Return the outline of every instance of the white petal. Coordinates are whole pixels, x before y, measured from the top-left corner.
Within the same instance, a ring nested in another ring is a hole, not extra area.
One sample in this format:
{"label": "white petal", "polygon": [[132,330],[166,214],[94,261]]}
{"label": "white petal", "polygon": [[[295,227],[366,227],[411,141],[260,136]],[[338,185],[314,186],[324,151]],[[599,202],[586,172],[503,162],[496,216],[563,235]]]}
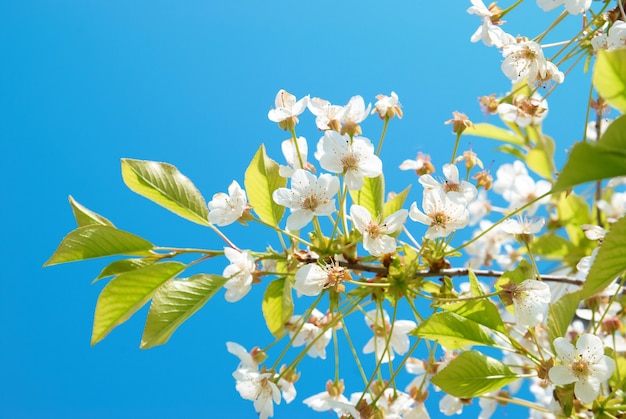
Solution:
{"label": "white petal", "polygon": [[552,383],[559,385],[564,385],[569,384],[576,381],[577,379],[573,373],[570,367],[562,365],[552,367],[549,371],[549,377]]}

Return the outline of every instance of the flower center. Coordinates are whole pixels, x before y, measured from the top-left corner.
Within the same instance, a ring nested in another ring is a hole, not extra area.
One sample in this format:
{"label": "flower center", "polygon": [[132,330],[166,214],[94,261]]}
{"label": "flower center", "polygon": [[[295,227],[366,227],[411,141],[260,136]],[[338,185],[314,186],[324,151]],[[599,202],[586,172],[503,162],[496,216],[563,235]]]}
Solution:
{"label": "flower center", "polygon": [[341,159],[342,164],[345,172],[351,171],[358,170],[358,161],[359,163],[358,157],[351,153],[349,153]]}
{"label": "flower center", "polygon": [[431,215],[432,223],[431,221],[431,226],[436,226],[445,227],[446,224],[448,220],[448,216],[443,212],[436,212]]}
{"label": "flower center", "polygon": [[448,181],[446,181],[443,186],[444,191],[447,192],[453,191],[454,192],[461,192],[460,184]]}
{"label": "flower center", "polygon": [[571,368],[573,375],[579,379],[584,379],[588,377],[591,373],[589,366],[587,362],[579,359],[579,360],[574,361],[571,366]]}
{"label": "flower center", "polygon": [[365,231],[372,239],[376,239],[380,236],[382,232],[380,226],[374,223],[370,223],[366,228]]}
{"label": "flower center", "polygon": [[307,197],[304,201],[301,208],[313,211],[318,207],[319,203],[317,197],[314,195],[312,195]]}

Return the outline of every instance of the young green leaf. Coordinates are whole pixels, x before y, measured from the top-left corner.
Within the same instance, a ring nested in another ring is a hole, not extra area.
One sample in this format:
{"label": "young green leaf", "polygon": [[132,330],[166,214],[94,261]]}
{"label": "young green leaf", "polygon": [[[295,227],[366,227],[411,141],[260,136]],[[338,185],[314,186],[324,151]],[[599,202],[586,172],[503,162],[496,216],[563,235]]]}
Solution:
{"label": "young green leaf", "polygon": [[482,325],[491,329],[505,333],[507,332],[502,321],[498,308],[489,299],[480,299],[476,300],[461,301],[454,303],[445,304],[440,307],[445,310],[456,314],[467,319]]}
{"label": "young green leaf", "polygon": [[115,227],[109,220],[102,216],[90,210],[83,206],[79,203],[70,195],[69,200],[76,222],[79,227],[95,224],[104,225]]}
{"label": "young green leaf", "polygon": [[463,135],[467,135],[474,136],[496,140],[519,146],[524,146],[525,144],[524,139],[520,137],[511,131],[488,123],[477,123],[472,127],[468,127],[463,131]]}
{"label": "young green leaf", "polygon": [[584,142],[576,144],[573,148],[563,169],[559,175],[553,191],[562,191],[583,183],[610,178],[622,176],[626,176],[626,149],[620,149],[604,146],[601,142],[597,143]]}
{"label": "young green leaf", "polygon": [[576,310],[581,300],[580,292],[575,292],[566,294],[551,305],[548,315],[548,325],[549,341],[552,342],[558,337],[564,337],[568,327],[572,321]]}
{"label": "young green leaf", "polygon": [[92,335],[91,344],[94,345],[100,341],[116,327],[126,321],[138,310],[147,303],[159,287],[167,281],[177,275],[185,269],[187,265],[177,262],[164,262],[133,271],[121,274],[109,282],[102,291],[99,296],[96,307]]}
{"label": "young green leaf", "polygon": [[597,54],[592,81],[599,94],[603,98],[611,105],[623,113],[626,113],[626,49],[622,48],[611,51],[599,50]]}
{"label": "young green leaf", "polygon": [[548,180],[552,181],[554,175],[556,171],[554,160],[554,155],[555,147],[554,140],[550,137],[542,133],[540,129],[531,125],[527,129],[529,137],[534,144],[533,148],[529,150],[525,158],[525,160],[529,168],[539,175]]}
{"label": "young green leaf", "polygon": [[383,216],[382,214],[383,219],[401,209],[402,209],[407,196],[410,190],[411,186],[410,185],[405,189],[399,193],[394,196],[385,203],[383,207]]}
{"label": "young green leaf", "polygon": [[431,379],[431,382],[441,388],[443,391],[456,397],[470,399],[499,389],[518,378],[516,374],[505,365],[499,361],[476,351],[468,351],[462,353],[454,359],[443,369]]}
{"label": "young green leaf", "polygon": [[286,186],[287,180],[279,175],[279,167],[277,163],[267,156],[264,145],[262,144],[246,170],[244,182],[248,198],[250,203],[261,220],[277,228],[286,208],[274,202],[272,195],[276,189]]}
{"label": "young green leaf", "polygon": [[416,336],[436,341],[447,348],[453,350],[475,345],[484,345],[489,346],[495,343],[487,331],[478,323],[466,318],[452,312],[441,312],[433,315],[424,321],[415,329],[409,334]]}
{"label": "young green leaf", "polygon": [[96,282],[101,279],[112,276],[118,275],[122,273],[138,269],[140,269],[153,264],[157,262],[159,258],[153,258],[147,257],[145,258],[141,258],[123,259],[115,261],[106,266],[101,272],[94,280],[92,284]]}
{"label": "young green leaf", "polygon": [[77,228],[69,233],[62,241],[52,256],[43,266],[48,266],[63,263],[107,256],[123,254],[130,255],[150,255],[149,251],[154,247],[151,243],[140,237],[122,230],[106,225],[93,224]]}
{"label": "young green leaf", "polygon": [[202,195],[189,179],[185,176],[173,165],[160,162],[127,159],[122,159],[122,175],[125,183],[131,190],[182,217],[193,222],[203,225],[209,225],[207,205]]}
{"label": "young green leaf", "polygon": [[140,347],[146,349],[159,345],[165,344],[177,328],[195,313],[211,298],[221,289],[228,279],[218,275],[198,274],[186,279],[179,279],[171,280],[159,287],[153,297],[148,314]]}
{"label": "young green leaf", "polygon": [[286,323],[293,314],[293,310],[294,306],[292,297],[291,284],[284,276],[273,281],[267,286],[262,303],[262,311],[269,331],[277,338],[283,335]]}
{"label": "young green leaf", "polygon": [[601,291],[613,282],[626,268],[626,216],[621,218],[611,226],[611,228],[604,238],[594,262],[584,283],[581,293],[581,298],[587,298]]}
{"label": "young green leaf", "polygon": [[383,214],[384,198],[385,191],[383,174],[382,174],[374,178],[369,178],[365,177],[363,187],[359,190],[350,191],[350,195],[354,203],[365,207],[370,213],[375,218]]}

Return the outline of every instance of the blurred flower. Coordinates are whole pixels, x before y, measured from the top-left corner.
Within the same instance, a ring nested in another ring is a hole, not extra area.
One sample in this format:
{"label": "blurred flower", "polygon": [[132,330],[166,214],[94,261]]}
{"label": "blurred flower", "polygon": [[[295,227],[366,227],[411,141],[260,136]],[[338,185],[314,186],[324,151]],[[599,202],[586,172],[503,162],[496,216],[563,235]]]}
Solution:
{"label": "blurred flower", "polygon": [[313,309],[308,319],[301,325],[303,320],[301,316],[293,316],[288,320],[287,325],[290,337],[293,338],[292,347],[298,347],[312,344],[306,354],[313,358],[317,358],[326,359],[326,348],[332,337],[332,329],[327,327],[324,331],[325,316],[317,309]]}
{"label": "blurred flower", "polygon": [[414,160],[404,160],[402,164],[398,167],[402,170],[414,170],[418,176],[434,173],[435,169],[431,162],[431,156],[427,155],[420,152]]}
{"label": "blurred flower", "polygon": [[608,222],[613,223],[626,214],[626,192],[614,192],[611,198],[610,203],[604,200],[597,201],[597,206],[601,211],[605,213]]}
{"label": "blurred flower", "polygon": [[277,204],[282,205],[291,209],[291,213],[287,220],[287,228],[291,230],[298,230],[305,226],[312,220],[314,216],[323,216],[332,214],[335,210],[335,201],[333,198],[337,193],[339,189],[339,181],[336,177],[329,174],[323,174],[318,178],[314,175],[304,170],[298,169],[293,174],[291,180],[291,189],[285,188],[279,188],[273,192],[272,198]]}
{"label": "blurred flower", "polygon": [[453,118],[444,122],[444,124],[452,124],[453,132],[458,134],[463,132],[466,128],[473,127],[473,124],[465,114],[454,111],[453,114]]}
{"label": "blurred flower", "polygon": [[389,235],[400,231],[408,215],[408,211],[404,209],[395,212],[386,218],[382,223],[374,222],[371,215],[367,209],[359,205],[353,204],[350,209],[350,215],[355,227],[363,236],[363,246],[372,256],[379,256],[386,253],[391,253],[395,252],[396,246],[396,240]]}
{"label": "blurred flower", "polygon": [[568,13],[573,14],[582,14],[591,7],[592,0],[537,0],[537,4],[545,11],[549,11],[561,5],[564,5]]}
{"label": "blurred flower", "polygon": [[225,226],[231,224],[239,219],[249,207],[247,204],[247,198],[245,192],[235,180],[228,186],[228,194],[221,192],[214,194],[212,200],[208,203],[209,215],[209,221],[218,226]]}
{"label": "blurred flower", "polygon": [[240,395],[244,399],[254,401],[254,407],[260,419],[266,419],[273,416],[273,404],[280,404],[281,396],[278,386],[273,381],[273,374],[270,372],[258,372],[247,370],[239,369],[232,374],[236,381],[236,388]]}
{"label": "blurred flower", "polygon": [[528,279],[513,287],[512,294],[516,323],[522,326],[531,328],[545,321],[547,316],[551,296],[549,286],[544,282],[532,279]]}
{"label": "blurred flower", "polygon": [[336,384],[329,380],[326,385],[326,391],[314,395],[304,400],[303,403],[315,411],[320,412],[332,410],[340,417],[347,415],[351,415],[355,418],[361,417],[354,407],[343,394],[344,389],[343,380],[341,380]]}
{"label": "blurred flower", "polygon": [[363,185],[363,177],[369,177],[370,178],[379,176],[382,172],[382,162],[379,157],[374,154],[374,148],[369,139],[362,137],[355,137],[352,139],[346,135],[341,135],[334,131],[325,131],[324,135],[318,143],[315,157],[319,160],[321,167],[330,172],[343,174],[346,184],[350,190],[360,190]]}
{"label": "blurred flower", "polygon": [[541,217],[516,217],[514,218],[509,218],[504,221],[501,226],[502,230],[508,234],[517,235],[530,235],[538,233],[542,229],[545,224],[545,219]]}
{"label": "blurred flower", "polygon": [[[529,176],[525,166],[521,161],[517,160],[512,164],[504,164],[496,171],[496,180],[493,185],[493,190],[502,195],[505,200],[510,203],[509,208],[513,210],[519,208],[528,204],[551,190],[552,187],[549,181],[541,180],[536,182]],[[526,209],[527,214],[533,215],[539,205],[550,200],[548,195]]]}
{"label": "blurred flower", "polygon": [[584,334],[579,337],[575,348],[566,338],[560,337],[554,340],[554,347],[560,360],[564,365],[553,366],[549,371],[549,378],[555,385],[565,385],[575,382],[574,394],[582,403],[590,403],[594,401],[600,392],[602,384],[611,376],[615,368],[615,362],[609,357],[604,355],[604,346],[600,338],[592,334]]}
{"label": "blurred flower", "polygon": [[[597,121],[590,121],[587,125],[586,132],[586,136],[587,140],[593,141],[597,141],[598,139]],[[603,136],[606,130],[613,120],[606,118],[602,118],[600,126],[600,138]]]}
{"label": "blurred flower", "polygon": [[[388,314],[383,310],[374,309],[366,313],[365,320],[368,327],[374,332],[374,336],[368,341],[363,349],[364,354],[375,352],[377,360],[382,363],[386,363],[394,359],[394,353],[401,355],[407,352],[409,348],[409,340],[408,333],[417,326],[415,322],[407,320],[395,320],[392,327]],[[389,344],[387,348],[387,340],[389,340]]]}
{"label": "blurred flower", "polygon": [[613,50],[622,47],[626,45],[626,23],[622,20],[616,20],[608,31],[607,40],[607,50]]}
{"label": "blurred flower", "polygon": [[463,408],[463,403],[460,399],[449,394],[446,394],[440,401],[439,406],[440,412],[447,416],[451,416],[457,414],[462,414]]}

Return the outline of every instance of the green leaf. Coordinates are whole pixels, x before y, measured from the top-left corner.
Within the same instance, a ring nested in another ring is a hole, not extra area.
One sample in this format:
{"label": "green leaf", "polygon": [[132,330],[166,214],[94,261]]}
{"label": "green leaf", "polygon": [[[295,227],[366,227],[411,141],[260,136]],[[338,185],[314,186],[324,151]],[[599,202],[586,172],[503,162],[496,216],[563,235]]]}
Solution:
{"label": "green leaf", "polygon": [[450,364],[443,369],[431,379],[432,383],[438,386],[445,392],[453,396],[467,399],[479,396],[499,389],[518,378],[516,374],[505,365],[499,361],[475,351],[468,351],[462,353],[450,362]]}
{"label": "green leaf", "polygon": [[481,296],[485,294],[483,289],[474,272],[470,269],[468,272],[468,276],[470,284],[470,291],[472,296],[475,297]]}
{"label": "green leaf", "polygon": [[601,146],[622,150],[626,148],[626,115],[622,115],[614,121],[608,126],[598,142]]}
{"label": "green leaf", "polygon": [[538,127],[530,126],[526,128],[529,137],[534,144],[533,148],[530,149],[527,154],[525,160],[529,168],[542,177],[551,181],[556,171],[553,155],[554,156],[555,147],[554,140],[548,136],[544,135]]}
{"label": "green leaf", "polygon": [[384,195],[384,178],[382,174],[374,178],[369,178],[365,177],[363,186],[361,190],[351,190],[350,194],[354,203],[363,206],[372,214],[374,219],[383,213]]}
{"label": "green leaf", "polygon": [[626,114],[626,49],[622,48],[611,51],[602,50],[598,51],[592,80],[595,87],[599,94],[612,106]]}
{"label": "green leaf", "polygon": [[99,296],[96,307],[92,335],[91,344],[94,345],[100,341],[116,327],[126,321],[138,310],[149,301],[152,296],[161,285],[184,270],[187,266],[178,262],[164,262],[133,271],[121,274],[109,282],[102,291]]}
{"label": "green leaf", "polygon": [[507,333],[497,307],[489,299],[480,299],[476,300],[462,301],[459,302],[441,305],[440,308],[487,327],[504,333]]}
{"label": "green leaf", "polygon": [[289,319],[293,314],[293,310],[294,306],[292,297],[291,284],[284,276],[273,281],[267,286],[262,303],[262,311],[269,331],[277,338],[283,336],[285,329],[285,325]]}
{"label": "green leaf", "polygon": [[502,290],[502,286],[507,284],[509,281],[514,283],[518,285],[522,282],[527,279],[531,279],[535,277],[533,267],[524,259],[522,259],[516,268],[512,270],[507,271],[500,276],[496,282],[494,286],[497,291]]}
{"label": "green leaf", "polygon": [[57,264],[94,258],[121,254],[134,255],[149,255],[148,251],[154,247],[151,243],[140,237],[122,230],[117,229],[113,227],[104,225],[93,224],[93,225],[84,226],[70,232],[62,241],[52,256],[43,266],[49,266]]}
{"label": "green leaf", "polygon": [[273,192],[278,188],[286,186],[287,180],[279,175],[279,168],[278,164],[267,156],[264,145],[262,144],[252,160],[245,173],[244,183],[248,198],[250,203],[261,220],[275,227],[277,227],[284,213],[285,208],[275,203],[272,196]]}
{"label": "green leaf", "polygon": [[601,291],[613,282],[626,268],[626,217],[623,217],[613,224],[603,240],[586,280],[585,280],[581,294],[581,298],[587,298]]}
{"label": "green leaf", "polygon": [[559,221],[564,227],[573,246],[578,246],[581,242],[586,240],[584,233],[580,226],[584,224],[592,223],[588,205],[585,199],[573,193],[568,194],[562,193],[559,197],[557,205],[557,213]]}
{"label": "green leaf", "polygon": [[452,312],[440,312],[433,315],[422,323],[410,333],[412,335],[436,341],[447,348],[452,350],[474,345],[484,345],[489,346],[495,343],[487,331],[485,331],[479,323],[466,318]]}
{"label": "green leaf", "polygon": [[481,137],[505,142],[511,144],[521,146],[525,145],[524,139],[520,137],[511,131],[488,123],[477,123],[472,127],[468,127],[463,131],[463,135],[467,135]]}
{"label": "green leaf", "polygon": [[174,166],[167,163],[127,159],[122,159],[122,175],[125,183],[131,190],[182,217],[193,222],[203,225],[209,225],[207,205],[202,195],[189,179],[185,176]]}
{"label": "green leaf", "polygon": [[90,210],[78,203],[70,194],[69,201],[78,227],[81,227],[94,224],[105,225],[109,226],[114,227],[113,223],[104,217]]}
{"label": "green leaf", "polygon": [[573,245],[566,239],[553,233],[547,233],[540,236],[532,242],[532,250],[534,254],[541,255],[544,259],[559,260],[568,255],[573,249]]}
{"label": "green leaf", "polygon": [[166,343],[177,328],[200,309],[210,299],[221,289],[228,279],[218,275],[198,274],[186,279],[177,279],[171,280],[160,286],[154,295],[150,306],[140,347],[146,349]]}
{"label": "green leaf", "polygon": [[155,263],[160,259],[156,258],[151,258],[148,257],[144,258],[140,258],[124,259],[115,261],[106,266],[101,272],[94,280],[92,284],[96,282],[101,279],[112,276],[115,276],[122,273],[146,267]]}
{"label": "green leaf", "polygon": [[549,341],[552,342],[558,337],[563,337],[567,331],[567,329],[571,322],[581,300],[580,296],[580,292],[577,292],[565,294],[555,302],[551,304],[548,316],[548,325]]}
{"label": "green leaf", "polygon": [[600,143],[581,142],[574,146],[564,167],[559,175],[553,191],[562,191],[583,183],[626,175],[626,149],[618,149],[604,146]]}
{"label": "green leaf", "polygon": [[383,209],[383,216],[382,214],[383,219],[399,210],[403,208],[404,203],[409,192],[411,187],[409,186],[401,192],[397,194],[390,199],[384,204]]}

